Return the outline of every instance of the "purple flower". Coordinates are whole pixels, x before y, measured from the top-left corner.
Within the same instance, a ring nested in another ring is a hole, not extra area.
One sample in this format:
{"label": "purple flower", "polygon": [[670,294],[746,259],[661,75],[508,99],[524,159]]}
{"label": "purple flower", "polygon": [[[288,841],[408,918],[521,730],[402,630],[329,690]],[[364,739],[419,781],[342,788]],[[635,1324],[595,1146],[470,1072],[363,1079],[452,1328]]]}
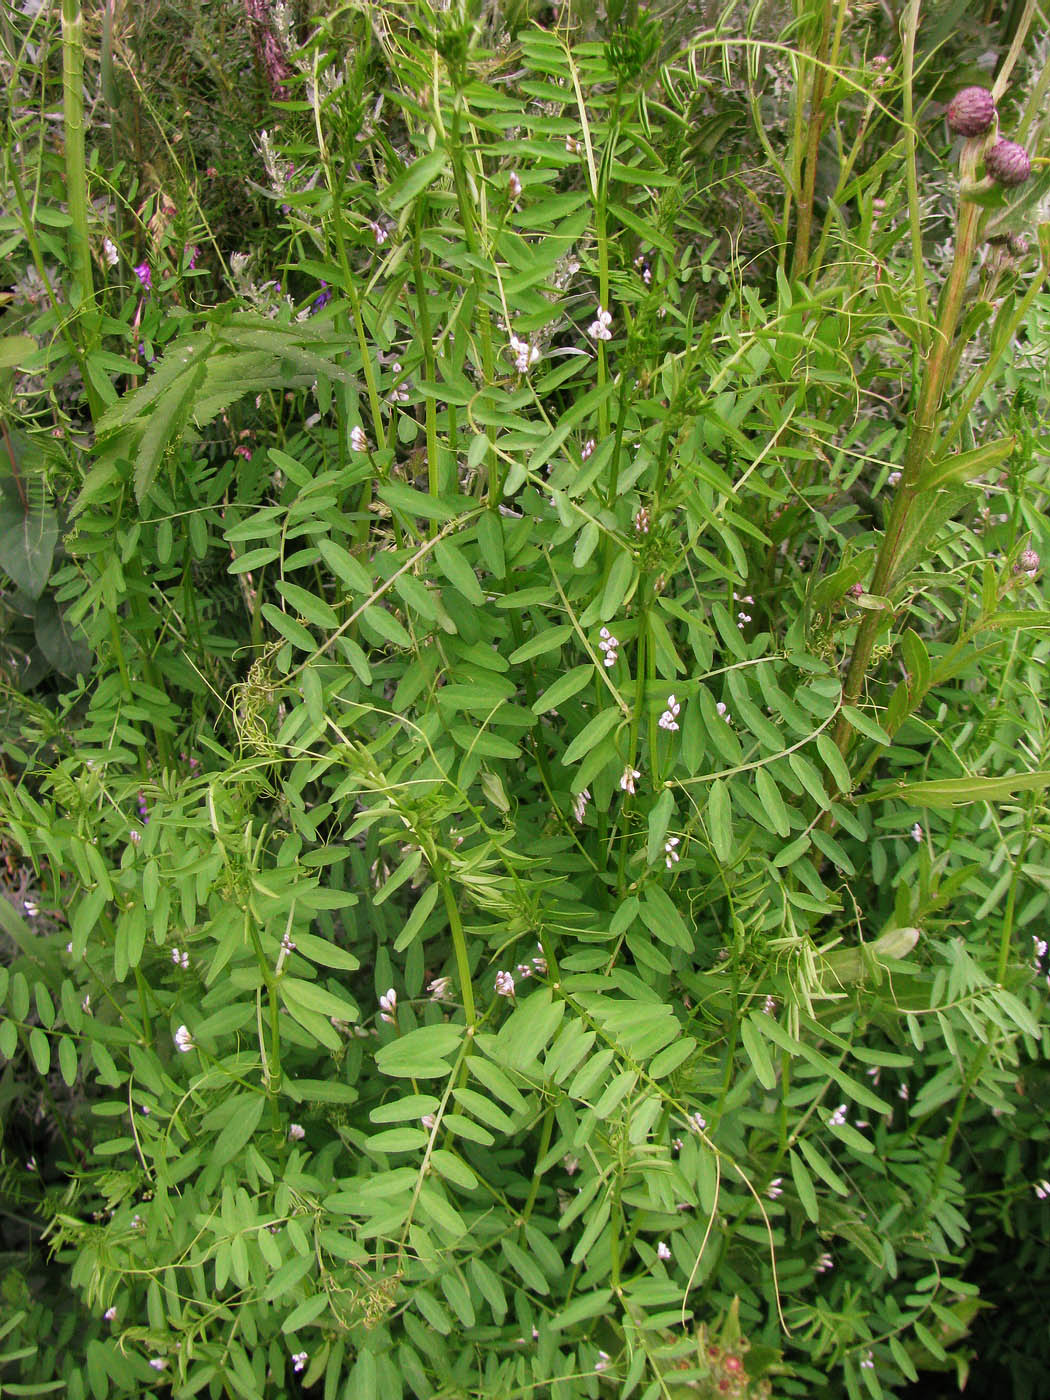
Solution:
{"label": "purple flower", "polygon": [[132,268],[139,281],[144,291],[148,293],[152,290],[151,270],[148,262],[145,261]]}
{"label": "purple flower", "polygon": [[328,283],[322,280],[321,285],[322,289],[315,299],[312,306],[311,314],[317,313],[331,301],[332,293]]}

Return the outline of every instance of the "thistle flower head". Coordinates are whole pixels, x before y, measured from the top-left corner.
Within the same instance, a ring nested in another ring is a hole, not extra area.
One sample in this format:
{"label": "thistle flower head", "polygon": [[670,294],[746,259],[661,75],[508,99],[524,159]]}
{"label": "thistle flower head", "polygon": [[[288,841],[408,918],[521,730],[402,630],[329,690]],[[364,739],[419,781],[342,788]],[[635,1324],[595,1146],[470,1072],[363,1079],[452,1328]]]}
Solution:
{"label": "thistle flower head", "polygon": [[955,133],[969,137],[974,137],[987,132],[997,115],[993,94],[988,89],[978,86],[969,86],[958,92],[948,105],[947,116],[949,127]]}

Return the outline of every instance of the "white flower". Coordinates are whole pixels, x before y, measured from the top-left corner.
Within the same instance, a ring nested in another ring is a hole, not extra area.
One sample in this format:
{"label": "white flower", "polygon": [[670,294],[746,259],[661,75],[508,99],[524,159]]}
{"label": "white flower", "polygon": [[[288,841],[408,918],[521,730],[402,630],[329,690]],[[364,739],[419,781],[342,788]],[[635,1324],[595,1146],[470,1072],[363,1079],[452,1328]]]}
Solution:
{"label": "white flower", "polygon": [[901,479],[901,473],[898,469],[890,472],[887,478],[887,485],[891,487],[896,487],[899,483]]}
{"label": "white flower", "polygon": [[369,221],[369,227],[373,234],[377,246],[382,246],[389,236],[387,229],[377,222]]}
{"label": "white flower", "polygon": [[392,988],[378,998],[381,1010],[380,1019],[385,1022],[391,1024],[396,1023],[397,1005],[397,995],[395,989]]}
{"label": "white flower", "polygon": [[625,768],[624,772],[620,780],[620,786],[623,791],[630,795],[635,795],[636,789],[635,782],[641,775],[639,770],[633,769],[629,763]]}
{"label": "white flower", "polygon": [[776,1000],[770,995],[765,998],[763,1009],[764,1013],[771,1016],[775,1013],[776,1007]]}
{"label": "white flower", "polygon": [[600,630],[598,647],[604,654],[604,664],[606,668],[612,667],[618,659],[619,640],[612,635],[604,625]]}
{"label": "white flower", "polygon": [[587,789],[583,789],[573,800],[573,813],[577,824],[582,824],[585,815],[587,803],[590,799],[591,795]]}
{"label": "white flower", "polygon": [[187,970],[189,966],[189,957],[188,952],[177,949],[172,949],[172,963],[183,970]]}
{"label": "white flower", "polygon": [[665,843],[664,847],[666,867],[670,870],[674,864],[680,860],[680,856],[678,852],[675,848],[679,845],[680,841],[679,837],[670,837]]}
{"label": "white flower", "polygon": [[105,262],[110,266],[116,266],[119,260],[118,250],[112,240],[108,237],[104,237],[102,246]]}
{"label": "white flower", "polygon": [[292,1355],[293,1369],[297,1373],[301,1372],[305,1367],[309,1358],[307,1351],[302,1351]]}
{"label": "white flower", "polygon": [[610,328],[612,321],[612,314],[599,305],[597,309],[597,319],[588,327],[588,334],[592,339],[606,341],[612,339],[612,333]]}
{"label": "white flower", "polygon": [[82,1008],[85,1013],[90,1013],[91,1007],[91,1000],[90,993],[85,995],[82,1004]]}
{"label": "white flower", "polygon": [[542,944],[536,943],[540,953],[532,958],[532,964],[535,971],[541,975],[545,975],[547,971],[547,962],[543,954]]}
{"label": "white flower", "polygon": [[907,1101],[909,1097],[909,1090],[907,1084],[902,1084],[898,1090],[898,1096],[902,1101]]}
{"label": "white flower", "polygon": [[433,1001],[441,1001],[447,996],[451,983],[451,977],[444,976],[433,979],[428,985],[428,991]]}
{"label": "white flower", "polygon": [[293,1123],[289,1126],[288,1133],[288,1139],[291,1141],[301,1141],[305,1136],[305,1129],[299,1124]]}
{"label": "white flower", "polygon": [[688,1125],[695,1132],[700,1133],[706,1130],[707,1124],[706,1120],[700,1111],[696,1111],[688,1118]]}
{"label": "white flower", "polygon": [[194,1048],[194,1044],[191,1033],[185,1025],[181,1025],[175,1033],[174,1040],[177,1050],[181,1053],[186,1053]]}
{"label": "white flower", "polygon": [[828,1120],[829,1126],[839,1126],[846,1123],[846,1105],[840,1104],[836,1110],[831,1114]]}
{"label": "white flower", "polygon": [[360,425],[356,425],[351,429],[350,440],[350,445],[352,450],[356,452],[366,452],[368,449],[368,442],[363,429]]}
{"label": "white flower", "polygon": [[816,1273],[822,1273],[831,1269],[835,1266],[832,1255],[828,1252],[824,1252],[817,1261],[816,1268]]}
{"label": "white flower", "polygon": [[160,1371],[164,1369],[167,1363],[165,1359],[161,1358],[153,1358],[149,1360],[149,1365],[156,1370]]}
{"label": "white flower", "polygon": [[634,525],[635,529],[638,534],[648,534],[650,527],[650,517],[648,509],[642,505],[636,513],[634,517]]}
{"label": "white flower", "polygon": [[581,458],[584,462],[592,455],[596,446],[595,438],[591,437],[586,440],[583,445],[581,451]]}
{"label": "white flower", "polygon": [[115,1306],[112,1306],[107,1309],[103,1315],[105,1321],[111,1321],[115,1320],[117,1313]]}
{"label": "white flower", "polygon": [[508,971],[502,970],[496,973],[494,989],[498,995],[509,998],[514,996],[515,985],[513,975]]}
{"label": "white flower", "polygon": [[657,1243],[656,1253],[659,1259],[664,1260],[668,1260],[672,1257],[670,1247],[662,1240]]}
{"label": "white flower", "polygon": [[436,1119],[434,1114],[426,1114],[421,1117],[420,1121],[425,1130],[430,1134],[433,1130],[435,1125]]}
{"label": "white flower", "polygon": [[680,728],[677,719],[681,709],[680,703],[676,701],[675,695],[671,694],[667,700],[665,709],[658,721],[659,727],[669,731],[676,731]]}
{"label": "white flower", "polygon": [[[1037,936],[1033,935],[1034,952],[1037,959],[1041,959],[1046,954],[1048,946],[1047,940],[1041,939]],[[69,950],[71,952],[71,944]]]}
{"label": "white flower", "polygon": [[1033,1189],[1036,1196],[1039,1200],[1047,1199],[1050,1195],[1050,1181],[1044,1179],[1034,1185]]}
{"label": "white flower", "polygon": [[610,1357],[605,1351],[599,1350],[598,1357],[595,1363],[594,1371],[599,1373],[605,1371],[609,1364]]}
{"label": "white flower", "polygon": [[528,963],[519,963],[516,967],[516,971],[520,979],[526,979],[531,977],[533,969]]}
{"label": "white flower", "polygon": [[24,911],[27,917],[34,918],[39,914],[39,908],[35,901],[27,897],[23,902]]}
{"label": "white flower", "polygon": [[538,347],[511,334],[509,344],[509,348],[515,358],[515,367],[520,374],[526,374],[533,365],[541,359],[541,353]]}
{"label": "white flower", "polygon": [[507,187],[511,200],[516,202],[520,196],[522,191],[522,184],[520,178],[516,172],[512,171],[508,176]]}
{"label": "white flower", "polygon": [[138,844],[141,840],[141,834],[138,830],[132,829],[129,833],[129,838],[133,844]]}
{"label": "white flower", "polygon": [[923,828],[919,823],[915,823],[911,829],[910,833],[913,839],[917,844],[922,842],[923,836]]}
{"label": "white flower", "polygon": [[288,956],[295,950],[296,945],[286,931],[281,940],[280,951],[283,955]]}
{"label": "white flower", "polygon": [[571,154],[579,154],[581,148],[581,144],[577,138],[570,134],[566,136],[565,143],[566,151]]}
{"label": "white flower", "polygon": [[782,1177],[777,1177],[772,1180],[767,1188],[766,1194],[771,1200],[775,1200],[783,1194],[782,1181]]}
{"label": "white flower", "polygon": [[718,715],[724,719],[726,723],[731,723],[731,717],[724,702],[718,702],[715,707]]}
{"label": "white flower", "polygon": [[875,1364],[871,1353],[869,1350],[859,1364],[861,1367],[867,1369],[873,1369]]}

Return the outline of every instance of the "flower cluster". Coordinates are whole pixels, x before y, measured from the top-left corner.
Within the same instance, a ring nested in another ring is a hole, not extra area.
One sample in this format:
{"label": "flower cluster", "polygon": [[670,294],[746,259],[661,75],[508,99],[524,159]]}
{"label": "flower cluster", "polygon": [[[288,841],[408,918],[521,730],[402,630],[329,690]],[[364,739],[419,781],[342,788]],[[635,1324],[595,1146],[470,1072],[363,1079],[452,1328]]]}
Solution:
{"label": "flower cluster", "polygon": [[679,862],[680,856],[676,848],[680,843],[679,837],[669,837],[664,845],[665,863],[668,870],[672,869],[673,865]]}
{"label": "flower cluster", "polygon": [[511,334],[509,344],[509,348],[515,359],[515,366],[519,374],[526,374],[532,366],[542,357],[538,347]]}
{"label": "flower cluster", "polygon": [[658,721],[659,727],[668,731],[677,731],[680,727],[676,720],[682,707],[672,693],[667,700],[665,709]]}
{"label": "flower cluster", "polygon": [[356,425],[351,429],[350,440],[351,449],[355,452],[362,453],[368,451],[368,441],[363,429],[360,425]]}
{"label": "flower cluster", "polygon": [[174,1035],[174,1042],[179,1053],[186,1053],[194,1048],[194,1043],[189,1029],[184,1025],[180,1025]]}
{"label": "flower cluster", "polygon": [[188,970],[189,966],[189,956],[187,951],[174,948],[171,955],[173,964],[183,970]]}
{"label": "flower cluster", "polygon": [[588,334],[593,340],[607,341],[612,338],[611,326],[612,316],[610,312],[599,305],[597,309],[596,320],[588,327]]}
{"label": "flower cluster", "polygon": [[624,772],[620,780],[620,788],[626,793],[630,795],[635,795],[636,789],[635,785],[637,780],[641,775],[639,770],[632,768],[629,763],[625,768]]}
{"label": "flower cluster", "polygon": [[846,1108],[845,1104],[840,1104],[830,1116],[828,1120],[829,1126],[840,1126],[846,1123]]}
{"label": "flower cluster", "polygon": [[515,983],[513,975],[509,971],[501,970],[496,975],[494,988],[497,994],[504,997],[510,998],[514,996],[515,988]]}
{"label": "flower cluster", "polygon": [[585,814],[587,804],[591,796],[589,790],[583,789],[580,793],[576,795],[573,801],[573,814],[577,824],[582,824]]}
{"label": "flower cluster", "polygon": [[607,628],[603,626],[600,630],[598,648],[604,653],[604,667],[609,668],[616,664],[618,657],[619,640],[613,636]]}
{"label": "flower cluster", "polygon": [[390,988],[386,993],[381,995],[379,999],[380,1009],[380,1020],[389,1024],[397,1024],[397,996],[395,988]]}

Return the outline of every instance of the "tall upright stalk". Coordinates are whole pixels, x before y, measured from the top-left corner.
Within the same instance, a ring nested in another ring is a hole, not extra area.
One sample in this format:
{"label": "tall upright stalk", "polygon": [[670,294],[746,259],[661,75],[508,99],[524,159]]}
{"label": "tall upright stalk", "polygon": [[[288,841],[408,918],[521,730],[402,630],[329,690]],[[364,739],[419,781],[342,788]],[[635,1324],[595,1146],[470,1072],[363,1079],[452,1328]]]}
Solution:
{"label": "tall upright stalk", "polygon": [[[902,554],[907,522],[921,488],[921,479],[937,429],[954,362],[955,336],[963,306],[967,281],[974,257],[981,214],[980,205],[965,196],[966,187],[973,180],[984,137],[966,141],[960,163],[960,178],[963,191],[960,200],[952,265],[940,298],[932,341],[926,358],[921,387],[896,494],[877,559],[869,592],[878,597],[887,596],[893,585]],[[868,611],[859,626],[843,690],[844,703],[851,706],[859,696],[869,666],[883,613]],[[847,751],[853,731],[844,717],[839,723],[835,737],[841,752]]]}
{"label": "tall upright stalk", "polygon": [[[94,339],[94,291],[89,232],[84,123],[84,62],[83,17],[80,0],[62,0],[63,102],[66,199],[70,219],[70,261],[72,273],[70,299],[78,325],[79,342],[84,351],[89,350]],[[100,416],[103,404],[89,377],[85,374],[85,386],[92,418]]]}

